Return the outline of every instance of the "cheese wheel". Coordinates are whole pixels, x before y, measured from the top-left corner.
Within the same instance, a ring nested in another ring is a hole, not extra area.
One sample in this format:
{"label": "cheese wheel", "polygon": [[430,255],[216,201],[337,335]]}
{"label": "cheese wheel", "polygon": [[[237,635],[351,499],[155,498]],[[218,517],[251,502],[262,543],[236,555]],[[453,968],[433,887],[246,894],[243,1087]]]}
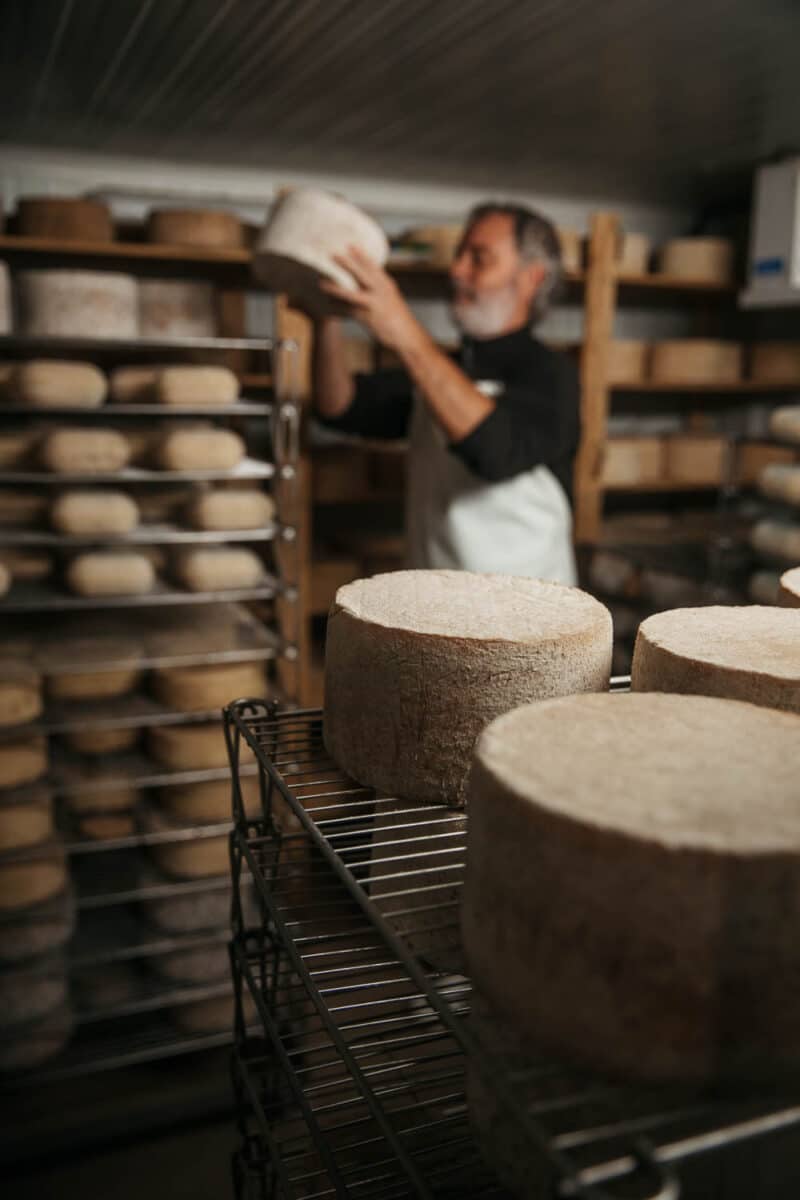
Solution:
{"label": "cheese wheel", "polygon": [[780,608],[756,606],[740,607],[720,607],[710,606],[659,613],[646,619],[639,627],[632,664],[632,686],[633,690],[699,694],[748,701],[754,704],[800,712],[800,614]]}
{"label": "cheese wheel", "polygon": [[261,529],[273,521],[276,511],[275,503],[270,495],[254,488],[216,488],[198,494],[190,504],[187,515],[189,523],[195,529],[216,531]]}
{"label": "cheese wheel", "polygon": [[780,593],[780,576],[778,572],[772,571],[759,571],[751,575],[748,584],[748,596],[756,604],[770,606],[781,604]]}
{"label": "cheese wheel", "polygon": [[758,476],[758,487],[760,492],[769,498],[795,505],[800,505],[800,465],[793,465],[782,463],[772,463],[764,467]]}
{"label": "cheese wheel", "polygon": [[800,405],[788,405],[775,408],[770,415],[769,422],[769,432],[775,437],[791,443],[800,443]]}
{"label": "cheese wheel", "polygon": [[187,429],[169,431],[156,446],[157,465],[168,470],[231,470],[238,465],[245,453],[245,444],[241,437],[232,430],[214,429]]}
{"label": "cheese wheel", "polygon": [[0,963],[4,964],[21,962],[63,947],[73,935],[75,926],[75,906],[73,894],[67,888],[54,897],[40,904],[4,917],[0,925]]}
{"label": "cheese wheel", "polygon": [[447,225],[425,225],[408,230],[402,237],[403,244],[423,245],[426,249],[424,260],[427,265],[448,269],[455,257],[464,234],[464,227],[460,224]]}
{"label": "cheese wheel", "polygon": [[0,596],[5,595],[10,589],[12,581],[12,577],[10,572],[7,567],[0,562]]}
{"label": "cheese wheel", "polygon": [[82,837],[96,841],[102,841],[132,836],[136,831],[136,823],[134,814],[130,812],[121,812],[117,814],[83,817],[78,822],[78,830]]}
{"label": "cheese wheel", "polygon": [[178,406],[228,405],[236,402],[239,395],[239,380],[233,372],[223,366],[204,366],[188,365],[163,368],[157,373],[154,390],[155,399],[162,404]]}
{"label": "cheese wheel", "polygon": [[357,581],[338,590],[328,623],[325,682],[325,745],[336,762],[358,781],[386,793],[429,803],[463,806],[473,745],[481,729],[494,717],[529,700],[573,692],[602,690],[608,685],[612,645],[611,617],[601,603],[575,588],[528,579],[450,571],[402,571]]}
{"label": "cheese wheel", "polygon": [[650,256],[652,251],[652,243],[650,238],[643,234],[637,233],[624,233],[620,241],[616,261],[617,272],[622,275],[639,275],[648,273]]}
{"label": "cheese wheel", "polygon": [[678,339],[654,343],[651,350],[650,373],[653,381],[681,384],[718,384],[738,381],[742,375],[743,350],[738,344],[708,339]]}
{"label": "cheese wheel", "polygon": [[153,759],[164,766],[178,770],[195,770],[228,767],[228,759],[225,741],[221,724],[205,722],[191,725],[157,726],[149,728],[147,732],[148,750]]}
{"label": "cheese wheel", "polygon": [[37,435],[29,429],[0,433],[0,467],[6,468],[20,466],[24,464],[36,443]]}
{"label": "cheese wheel", "polygon": [[93,409],[101,406],[107,394],[107,382],[104,373],[91,363],[65,361],[33,360],[16,367],[9,382],[9,386],[16,400],[20,403],[39,408],[56,408],[64,406]]}
{"label": "cheese wheel", "polygon": [[143,337],[165,338],[176,337],[215,337],[217,329],[214,285],[202,281],[178,279],[142,279],[139,284],[139,322],[140,332]]}
{"label": "cheese wheel", "polygon": [[769,557],[795,563],[800,562],[800,525],[767,519],[763,519],[757,522],[750,530],[750,544],[755,551]]}
{"label": "cheese wheel", "polygon": [[[168,817],[176,821],[190,823],[219,822],[232,819],[232,785],[229,779],[181,785],[177,785],[162,789],[159,798],[160,807]],[[261,814],[260,787],[258,777],[246,777],[240,780],[242,799],[248,816],[255,817]],[[273,794],[273,807],[277,796]]]}
{"label": "cheese wheel", "polygon": [[[191,839],[151,844],[147,848],[149,856],[159,869],[169,876],[184,879],[204,878],[224,875],[230,868],[229,836],[225,833],[217,836],[198,836]],[[191,826],[174,821],[163,813],[149,809],[144,812],[142,819],[144,828],[149,832],[184,834]]]}
{"label": "cheese wheel", "polygon": [[52,571],[53,563],[50,555],[39,551],[13,548],[12,547],[0,549],[0,562],[10,573],[13,580],[29,581],[40,581],[49,577]]}
{"label": "cheese wheel", "polygon": [[127,667],[114,670],[68,673],[47,677],[47,691],[52,698],[61,700],[86,699],[97,699],[121,695],[131,691],[135,688],[141,676],[141,671],[136,667]]}
{"label": "cheese wheel", "polygon": [[53,848],[32,858],[0,862],[0,911],[9,911],[26,908],[40,903],[56,895],[65,888],[68,878],[65,856],[61,848]]}
{"label": "cheese wheel", "polygon": [[109,399],[114,402],[125,404],[134,404],[149,401],[153,399],[156,376],[159,369],[156,365],[149,365],[139,366],[131,366],[117,367],[111,371],[109,378]]}
{"label": "cheese wheel", "polygon": [[42,713],[42,682],[39,673],[24,660],[4,657],[0,659],[0,726],[7,727],[32,721]]}
{"label": "cheese wheel", "polygon": [[722,284],[733,282],[734,250],[731,240],[720,238],[689,237],[670,240],[661,248],[659,256],[659,272],[675,278]]}
{"label": "cheese wheel", "polygon": [[42,787],[23,799],[9,803],[0,803],[0,851],[12,850],[48,841],[54,835],[52,800],[49,792]]}
{"label": "cheese wheel", "polygon": [[[0,1027],[5,1029],[9,1035],[13,1026],[36,1019],[64,1004],[67,998],[67,984],[65,963],[62,955],[56,953],[37,959],[33,959],[0,972]],[[21,1030],[16,1036],[25,1036]]]}
{"label": "cheese wheel", "polygon": [[220,664],[157,669],[152,672],[152,684],[154,695],[168,707],[183,712],[188,712],[221,709],[236,699],[263,696],[266,690],[265,669],[263,663],[254,662]]}
{"label": "cheese wheel", "polygon": [[100,201],[81,198],[48,197],[21,197],[18,202],[16,224],[17,233],[22,236],[60,240],[94,242],[110,242],[114,240],[114,229],[109,208]]}
{"label": "cheese wheel", "polygon": [[564,271],[569,272],[579,272],[583,265],[583,240],[581,234],[577,231],[572,229],[558,228],[556,231],[559,242],[561,254],[561,264]]}
{"label": "cheese wheel", "polygon": [[67,535],[118,535],[128,533],[137,527],[139,520],[139,511],[134,499],[126,493],[108,490],[83,491],[74,490],[62,493],[53,503],[50,513],[51,523],[56,530]]}
{"label": "cheese wheel", "polygon": [[48,767],[46,738],[38,736],[12,740],[0,741],[0,789],[11,788],[34,782],[46,773]]}
{"label": "cheese wheel", "polygon": [[91,968],[85,968],[72,972],[72,985],[82,1010],[89,1010],[95,1013],[99,1010],[114,1008],[124,1004],[135,996],[139,990],[136,972],[129,963],[107,963]]}
{"label": "cheese wheel", "polygon": [[607,372],[607,380],[609,384],[634,383],[643,382],[647,373],[648,343],[644,341],[628,340],[612,340],[608,343]]}
{"label": "cheese wheel", "polygon": [[132,339],[138,335],[138,308],[137,281],[131,276],[109,272],[58,270],[19,271],[15,277],[18,302],[19,332],[31,336],[42,336]]}
{"label": "cheese wheel", "polygon": [[140,794],[137,788],[127,785],[114,786],[119,775],[111,771],[107,777],[108,786],[102,786],[106,777],[94,775],[92,781],[95,786],[69,791],[66,797],[66,805],[70,812],[82,817],[86,814],[114,815],[127,814],[136,808]]}
{"label": "cheese wheel", "polygon": [[128,442],[122,433],[109,429],[61,429],[46,435],[39,452],[43,465],[49,470],[60,473],[79,474],[109,473],[119,471],[127,465],[130,457]]}
{"label": "cheese wheel", "polygon": [[6,1038],[0,1041],[0,1071],[13,1072],[32,1069],[41,1066],[55,1057],[66,1047],[72,1035],[74,1023],[71,1010],[65,1005],[30,1023],[25,1030],[25,1037]]}
{"label": "cheese wheel", "polygon": [[[369,877],[369,892],[372,902],[412,953],[437,970],[463,973],[465,969],[459,926],[459,909],[463,875],[466,816],[432,806],[422,821],[404,803],[380,800],[376,804],[371,842]],[[408,891],[419,892],[410,898]]]}
{"label": "cheese wheel", "polygon": [[339,307],[320,291],[319,284],[324,279],[332,280],[348,290],[355,290],[356,283],[349,273],[335,261],[334,256],[346,253],[349,246],[356,246],[381,266],[387,261],[389,250],[388,239],[378,224],[342,197],[311,188],[297,188],[285,193],[276,200],[254,250],[253,271],[260,282],[273,292],[286,294],[300,301],[310,311],[320,313],[337,311]]}
{"label": "cheese wheel", "polygon": [[255,587],[264,581],[264,564],[257,554],[250,550],[240,547],[194,547],[178,555],[174,567],[176,581],[193,592],[216,591]]}
{"label": "cheese wheel", "polygon": [[800,386],[800,342],[768,342],[752,345],[750,357],[750,375],[755,380],[766,383],[796,383]]}
{"label": "cheese wheel", "polygon": [[4,261],[0,261],[0,334],[11,334],[13,323],[10,273],[7,265]]}
{"label": "cheese wheel", "polygon": [[[158,929],[178,933],[230,928],[231,892],[229,864],[224,873],[221,886],[206,886],[202,892],[145,897],[138,901],[138,906],[147,921]],[[172,879],[158,870],[149,862],[143,869],[140,879],[140,888],[160,887],[172,883]],[[249,910],[252,914],[252,885],[245,880],[242,884],[242,895],[250,898]]]}
{"label": "cheese wheel", "polygon": [[231,213],[218,211],[185,209],[155,209],[150,212],[147,222],[147,240],[154,243],[213,248],[245,248],[245,235],[243,223]]}
{"label": "cheese wheel", "polygon": [[231,967],[227,942],[217,941],[205,945],[153,956],[150,961],[151,969],[163,979],[180,983],[210,983],[229,978]]}
{"label": "cheese wheel", "polygon": [[91,597],[144,594],[152,590],[156,581],[155,572],[150,561],[144,554],[136,552],[107,550],[90,552],[76,556],[66,569],[66,581],[71,590],[80,596]]}
{"label": "cheese wheel", "polygon": [[464,945],[474,984],[518,1033],[547,1049],[615,1074],[657,1079],[774,1072],[796,1066],[800,1044],[794,997],[785,984],[800,967],[793,915],[800,898],[800,814],[795,800],[800,764],[800,719],[795,715],[714,697],[632,694],[567,697],[526,706],[491,723],[478,740],[470,786],[466,874],[461,907]]}
{"label": "cheese wheel", "polygon": [[793,607],[800,607],[800,568],[793,568],[785,572],[780,577],[780,603],[786,606]]}
{"label": "cheese wheel", "polygon": [[138,740],[140,731],[136,728],[115,728],[113,729],[87,729],[63,734],[63,739],[68,748],[80,754],[99,755],[124,751],[130,749],[135,746]]}

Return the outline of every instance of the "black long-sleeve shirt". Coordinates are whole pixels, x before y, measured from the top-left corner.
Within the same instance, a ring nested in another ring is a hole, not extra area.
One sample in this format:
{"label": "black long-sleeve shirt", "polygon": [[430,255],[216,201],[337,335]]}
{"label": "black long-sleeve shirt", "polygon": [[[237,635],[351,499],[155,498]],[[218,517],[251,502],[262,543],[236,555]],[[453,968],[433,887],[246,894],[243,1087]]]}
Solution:
{"label": "black long-sleeve shirt", "polygon": [[[465,338],[453,359],[475,383],[492,382],[496,408],[464,438],[448,447],[474,475],[489,483],[501,482],[540,465],[547,466],[560,482],[567,496],[571,496],[573,464],[579,437],[579,389],[576,368],[567,357],[546,347],[525,328],[493,339]],[[348,410],[338,418],[324,419],[325,424],[339,431],[377,438],[403,438],[408,431],[413,401],[411,378],[401,369],[389,369],[355,376],[355,396]]]}

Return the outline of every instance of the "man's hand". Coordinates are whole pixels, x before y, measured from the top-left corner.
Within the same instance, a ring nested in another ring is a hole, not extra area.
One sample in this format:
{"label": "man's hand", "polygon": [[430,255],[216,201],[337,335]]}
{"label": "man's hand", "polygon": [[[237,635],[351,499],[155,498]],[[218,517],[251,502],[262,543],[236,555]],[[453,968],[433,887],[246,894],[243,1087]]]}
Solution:
{"label": "man's hand", "polygon": [[400,353],[426,335],[410,310],[395,282],[379,265],[355,246],[351,246],[346,254],[334,256],[334,260],[356,280],[359,290],[353,291],[342,287],[331,281],[323,281],[319,286],[327,294],[343,302],[352,308],[354,317],[366,326],[380,343]]}

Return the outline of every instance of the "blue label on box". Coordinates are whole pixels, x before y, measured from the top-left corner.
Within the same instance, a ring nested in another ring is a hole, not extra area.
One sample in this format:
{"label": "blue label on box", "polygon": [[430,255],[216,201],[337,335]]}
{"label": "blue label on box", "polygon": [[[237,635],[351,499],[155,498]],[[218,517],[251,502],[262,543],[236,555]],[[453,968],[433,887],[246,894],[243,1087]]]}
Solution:
{"label": "blue label on box", "polygon": [[756,260],[754,264],[754,273],[761,276],[782,274],[785,266],[785,260],[777,257]]}

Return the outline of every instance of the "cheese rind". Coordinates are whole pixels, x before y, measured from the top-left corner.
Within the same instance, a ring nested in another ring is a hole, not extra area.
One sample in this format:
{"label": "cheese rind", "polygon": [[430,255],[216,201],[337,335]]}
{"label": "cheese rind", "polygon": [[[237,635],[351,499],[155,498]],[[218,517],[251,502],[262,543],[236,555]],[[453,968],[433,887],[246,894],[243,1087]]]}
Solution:
{"label": "cheese rind", "polygon": [[608,686],[612,644],[611,616],[603,605],[578,589],[526,579],[451,571],[401,571],[351,583],[338,590],[328,623],[325,687],[325,743],[331,755],[353,778],[383,793],[429,803],[463,806],[473,746],[482,728],[497,715],[528,701],[578,691],[600,691]]}
{"label": "cheese rind", "polygon": [[262,697],[265,691],[265,676],[263,663],[235,663],[159,669],[155,670],[152,675],[153,692],[167,707],[185,712],[221,709],[236,699],[247,697]]}
{"label": "cheese rind", "polygon": [[18,659],[1,658],[0,663],[0,726],[6,727],[32,721],[42,713],[42,683],[40,675],[25,661]]}
{"label": "cheese rind", "polygon": [[9,384],[12,393],[19,402],[37,408],[56,408],[66,406],[93,409],[101,406],[107,394],[107,381],[104,373],[91,363],[65,361],[35,360],[18,365],[12,373]]}
{"label": "cheese rind", "polygon": [[163,368],[157,372],[153,391],[155,399],[162,404],[178,406],[213,406],[235,404],[239,395],[239,384],[237,376],[225,367],[188,365]]}
{"label": "cheese rind", "polygon": [[191,501],[188,511],[188,520],[193,528],[213,531],[259,529],[268,525],[275,517],[276,507],[272,497],[262,491],[252,488],[217,488],[201,493]]}
{"label": "cheese rind", "polygon": [[231,470],[238,465],[245,453],[245,444],[241,437],[232,430],[214,429],[188,429],[184,430],[174,430],[165,435],[156,448],[157,465],[168,470]]}
{"label": "cheese rind", "polygon": [[793,607],[800,607],[800,567],[784,572],[780,578],[780,601],[784,606]]}
{"label": "cheese rind", "polygon": [[491,723],[478,741],[470,786],[467,866],[462,901],[463,941],[474,983],[520,1036],[606,1072],[652,1079],[699,1078],[728,1073],[765,1075],[797,1065],[800,1055],[800,1023],[792,990],[784,982],[800,972],[800,953],[794,931],[800,912],[800,813],[795,800],[800,765],[800,717],[717,697],[634,694],[567,697],[524,707]]}
{"label": "cheese rind", "polygon": [[69,587],[77,594],[85,597],[142,594],[151,591],[155,583],[155,571],[149,558],[144,554],[131,551],[117,551],[109,550],[84,553],[75,557],[67,567],[66,578]]}
{"label": "cheese rind", "polygon": [[172,337],[189,337],[208,338],[216,336],[217,328],[214,287],[205,281],[178,279],[142,279],[139,284],[139,320],[140,332],[143,337],[167,338]]}
{"label": "cheese rind", "polygon": [[35,782],[47,771],[47,741],[45,737],[37,735],[31,737],[0,741],[0,789],[11,788]]}
{"label": "cheese rind", "polygon": [[187,550],[178,556],[174,565],[175,577],[180,584],[194,592],[212,592],[254,587],[263,582],[265,577],[263,561],[253,551],[240,547],[221,547],[207,548],[199,547]]}
{"label": "cheese rind", "polygon": [[197,209],[155,209],[150,212],[147,222],[147,240],[155,243],[217,248],[241,248],[245,246],[245,233],[243,223],[229,212]]}
{"label": "cheese rind", "polygon": [[109,272],[58,270],[32,270],[18,272],[15,277],[18,302],[19,332],[31,336],[44,336],[133,339],[139,333],[137,280],[131,276]]}
{"label": "cheese rind", "polygon": [[651,350],[650,367],[651,378],[655,381],[680,384],[737,382],[742,376],[743,350],[741,346],[735,343],[708,339],[679,339],[654,343]]}
{"label": "cheese rind", "polygon": [[128,441],[122,433],[109,429],[59,429],[47,435],[41,445],[40,456],[44,466],[53,472],[73,474],[113,473],[121,470],[129,463],[130,453]]}
{"label": "cheese rind", "polygon": [[114,240],[114,228],[109,207],[100,201],[77,197],[20,197],[17,207],[17,231],[21,236],[51,239],[97,242],[110,242]]}
{"label": "cheese rind", "polygon": [[139,511],[134,499],[126,493],[117,491],[86,491],[74,490],[62,493],[53,503],[50,514],[51,523],[58,531],[68,535],[118,535],[130,532],[138,525]]}

